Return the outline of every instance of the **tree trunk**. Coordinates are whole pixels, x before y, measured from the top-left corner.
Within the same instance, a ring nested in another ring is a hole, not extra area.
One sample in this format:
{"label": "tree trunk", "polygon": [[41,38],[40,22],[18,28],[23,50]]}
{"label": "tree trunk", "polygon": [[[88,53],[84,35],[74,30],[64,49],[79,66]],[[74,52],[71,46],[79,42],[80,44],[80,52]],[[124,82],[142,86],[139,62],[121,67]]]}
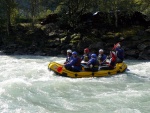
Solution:
{"label": "tree trunk", "polygon": [[115,22],[115,27],[118,28],[118,0],[117,0],[115,1],[114,2],[114,10]]}
{"label": "tree trunk", "polygon": [[32,21],[31,26],[34,31],[35,19],[35,15],[36,5],[37,1],[35,0],[31,0],[31,17]]}
{"label": "tree trunk", "polygon": [[6,23],[7,27],[7,31],[8,37],[10,35],[11,27],[10,14],[10,8],[8,8],[7,11],[7,25]]}
{"label": "tree trunk", "polygon": [[115,27],[118,28],[118,17],[117,10],[115,10]]}

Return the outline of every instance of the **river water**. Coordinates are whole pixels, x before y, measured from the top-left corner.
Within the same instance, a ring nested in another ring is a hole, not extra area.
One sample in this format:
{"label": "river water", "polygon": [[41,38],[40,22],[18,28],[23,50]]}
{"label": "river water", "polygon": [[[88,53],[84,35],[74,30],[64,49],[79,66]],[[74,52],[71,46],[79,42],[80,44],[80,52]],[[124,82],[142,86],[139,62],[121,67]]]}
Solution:
{"label": "river water", "polygon": [[56,57],[34,56],[8,56],[2,55],[0,61],[0,113],[149,113],[150,111],[150,62],[148,61],[125,60],[129,70],[124,73],[109,77],[93,78],[80,78],[74,79],[57,76],[52,72],[48,70],[48,63],[52,61],[63,63],[66,58],[60,57]]}

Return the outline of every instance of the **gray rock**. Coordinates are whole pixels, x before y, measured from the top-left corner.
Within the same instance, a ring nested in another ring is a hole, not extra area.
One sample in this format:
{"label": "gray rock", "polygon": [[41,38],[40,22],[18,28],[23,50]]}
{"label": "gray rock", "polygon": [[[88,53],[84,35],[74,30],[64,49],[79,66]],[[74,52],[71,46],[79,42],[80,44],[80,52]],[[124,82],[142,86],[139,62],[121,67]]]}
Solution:
{"label": "gray rock", "polygon": [[0,51],[0,55],[4,55],[6,54],[2,51]]}
{"label": "gray rock", "polygon": [[148,33],[150,33],[150,28],[148,29],[144,30]]}
{"label": "gray rock", "polygon": [[148,46],[144,44],[140,44],[136,47],[140,50],[142,51]]}
{"label": "gray rock", "polygon": [[129,49],[131,50],[125,51],[125,54],[126,56],[139,57],[139,51],[134,49]]}
{"label": "gray rock", "polygon": [[104,43],[102,42],[96,42],[98,43],[93,43],[88,47],[91,49],[99,49],[104,48]]}
{"label": "gray rock", "polygon": [[133,36],[131,39],[135,41],[136,40],[137,41],[138,39],[139,41],[141,37],[139,36]]}
{"label": "gray rock", "polygon": [[147,51],[144,51],[140,53],[138,59],[141,60],[150,60],[150,54],[147,54]]}

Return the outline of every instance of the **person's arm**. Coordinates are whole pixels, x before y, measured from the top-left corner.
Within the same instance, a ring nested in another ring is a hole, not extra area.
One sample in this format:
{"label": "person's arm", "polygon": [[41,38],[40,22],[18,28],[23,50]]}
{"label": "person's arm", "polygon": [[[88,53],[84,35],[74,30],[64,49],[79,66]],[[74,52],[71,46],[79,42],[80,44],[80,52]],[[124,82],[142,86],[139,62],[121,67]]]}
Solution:
{"label": "person's arm", "polygon": [[88,54],[88,58],[91,59],[91,54]]}
{"label": "person's arm", "polygon": [[83,60],[84,56],[81,56],[81,60]]}
{"label": "person's arm", "polygon": [[68,66],[72,66],[74,63],[75,62],[73,58],[72,60],[64,65]]}
{"label": "person's arm", "polygon": [[66,64],[67,64],[68,60],[68,57],[67,57],[65,62],[63,63]]}
{"label": "person's arm", "polygon": [[89,60],[87,64],[89,67],[92,63],[92,60]]}
{"label": "person's arm", "polygon": [[71,66],[75,64],[77,62],[77,58],[76,58],[72,60],[71,59],[70,64]]}
{"label": "person's arm", "polygon": [[101,59],[101,64],[106,63],[107,57],[108,56],[104,55],[103,56]]}

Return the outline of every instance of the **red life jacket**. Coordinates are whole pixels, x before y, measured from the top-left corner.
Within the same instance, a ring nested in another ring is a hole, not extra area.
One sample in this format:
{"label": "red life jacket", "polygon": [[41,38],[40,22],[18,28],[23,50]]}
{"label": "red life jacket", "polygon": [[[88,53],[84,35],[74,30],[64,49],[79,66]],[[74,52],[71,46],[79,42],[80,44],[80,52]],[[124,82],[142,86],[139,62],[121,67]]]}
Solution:
{"label": "red life jacket", "polygon": [[113,50],[111,53],[111,58],[112,56],[109,66],[113,68],[114,68],[116,64],[117,57],[115,52]]}

